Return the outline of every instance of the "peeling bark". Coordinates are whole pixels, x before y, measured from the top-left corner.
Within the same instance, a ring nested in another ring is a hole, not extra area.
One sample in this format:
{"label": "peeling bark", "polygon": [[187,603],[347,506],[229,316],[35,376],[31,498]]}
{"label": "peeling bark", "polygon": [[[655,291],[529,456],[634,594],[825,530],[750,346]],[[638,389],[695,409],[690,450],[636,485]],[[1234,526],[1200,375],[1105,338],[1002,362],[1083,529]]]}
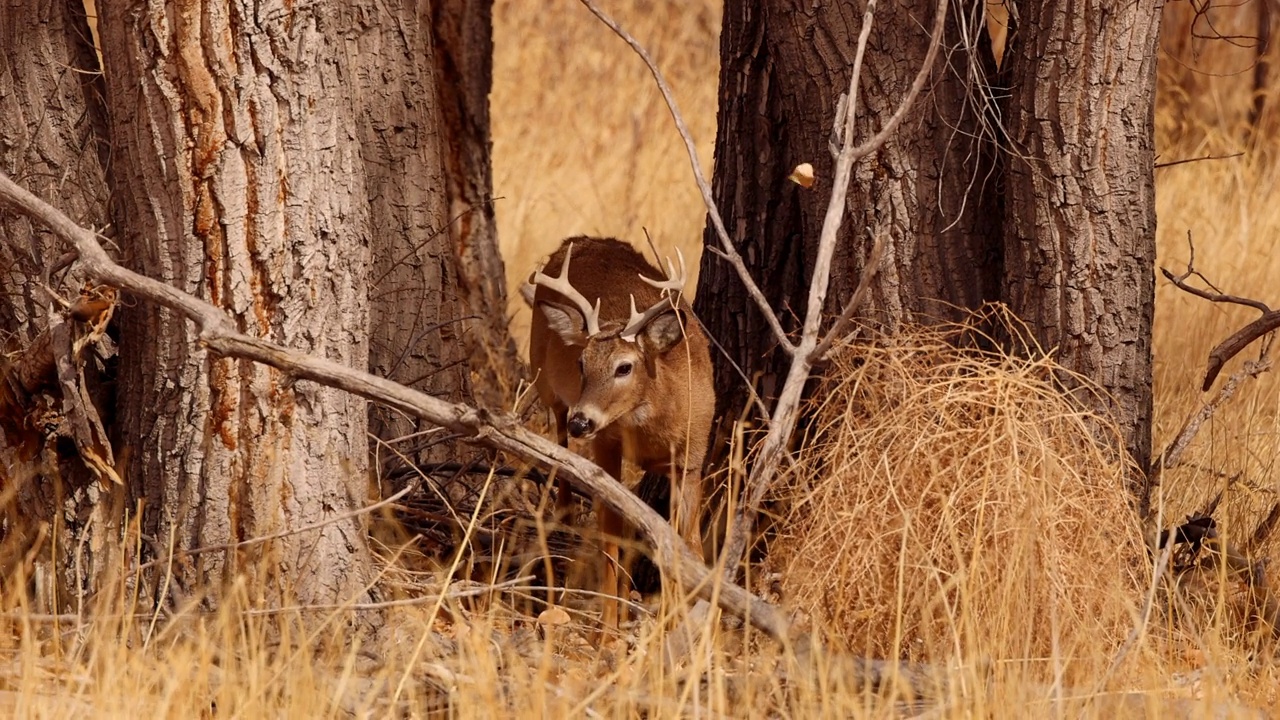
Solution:
{"label": "peeling bark", "polygon": [[[111,123],[113,212],[126,264],[225,309],[243,331],[362,369],[368,361],[369,208],[350,88],[354,76],[341,19],[331,4],[193,2],[103,5],[100,25]],[[238,541],[320,521],[366,499],[366,404],[330,388],[290,382],[276,370],[204,352],[190,326],[171,312],[143,304],[122,313],[121,439],[133,462],[127,469],[135,494],[145,501],[144,533],[182,549]],[[363,594],[370,567],[363,526],[354,519],[272,543],[269,557],[202,555],[180,580],[184,586],[211,589],[244,573],[267,601],[332,602]]]}

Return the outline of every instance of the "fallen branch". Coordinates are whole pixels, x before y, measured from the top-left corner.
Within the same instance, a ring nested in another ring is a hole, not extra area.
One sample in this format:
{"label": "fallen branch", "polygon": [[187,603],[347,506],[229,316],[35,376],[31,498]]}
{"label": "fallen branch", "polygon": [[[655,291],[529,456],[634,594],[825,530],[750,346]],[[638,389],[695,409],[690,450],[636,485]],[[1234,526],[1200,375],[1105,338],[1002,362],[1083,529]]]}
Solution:
{"label": "fallen branch", "polygon": [[794,643],[798,652],[806,652],[808,636],[791,637],[790,625],[779,610],[732,583],[720,582],[677,535],[672,526],[598,466],[527,429],[512,416],[449,402],[339,363],[292,350],[239,333],[231,319],[221,309],[166,284],[123,268],[111,260],[92,231],[82,228],[59,211],[11,181],[7,175],[0,172],[0,202],[44,224],[77,250],[86,275],[174,310],[197,324],[200,344],[218,355],[248,359],[268,365],[290,376],[341,389],[461,434],[465,441],[509,453],[545,467],[555,467],[564,478],[614,509],[643,534],[653,549],[655,562],[667,576],[704,599],[715,599],[723,610],[742,618],[785,645]]}

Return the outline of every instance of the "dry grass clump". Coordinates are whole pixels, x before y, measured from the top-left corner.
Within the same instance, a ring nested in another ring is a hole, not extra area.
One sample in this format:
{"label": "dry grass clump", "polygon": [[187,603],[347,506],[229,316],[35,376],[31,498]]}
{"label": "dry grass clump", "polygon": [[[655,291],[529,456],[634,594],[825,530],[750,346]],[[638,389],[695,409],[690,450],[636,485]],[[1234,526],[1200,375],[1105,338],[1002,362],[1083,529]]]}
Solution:
{"label": "dry grass clump", "polygon": [[811,614],[815,625],[857,654],[938,662],[994,658],[1007,663],[1039,666],[1045,676],[1091,669],[1079,665],[1105,661],[1132,626],[1149,570],[1123,467],[1090,434],[1097,421],[1077,408],[1053,383],[1054,363],[954,347],[959,329],[916,330],[844,350],[835,358],[810,440],[800,455],[795,492],[781,535],[769,548],[787,599]]}

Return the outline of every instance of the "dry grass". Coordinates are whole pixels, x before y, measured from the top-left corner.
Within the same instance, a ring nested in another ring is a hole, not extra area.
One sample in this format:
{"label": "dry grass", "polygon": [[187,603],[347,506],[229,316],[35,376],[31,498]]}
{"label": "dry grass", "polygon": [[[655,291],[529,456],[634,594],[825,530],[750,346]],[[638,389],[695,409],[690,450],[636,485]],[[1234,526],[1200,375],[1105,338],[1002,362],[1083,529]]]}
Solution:
{"label": "dry grass", "polygon": [[[1083,419],[1051,391],[1044,363],[978,363],[929,334],[886,339],[849,357],[822,410],[824,433],[798,466],[830,477],[800,498],[770,557],[782,575],[753,578],[850,651],[929,660],[939,668],[943,717],[1206,715],[1234,698],[1274,710],[1276,680],[1268,643],[1259,643],[1229,614],[1203,612],[1193,632],[1158,609],[1131,646],[1124,643],[1141,617],[1148,580],[1118,469],[1088,439]],[[653,605],[623,639],[590,643],[586,616],[574,612],[568,626],[547,629],[517,610],[545,594],[537,587],[513,587],[465,603],[447,598],[447,571],[418,575],[388,562],[386,584],[393,597],[420,598],[421,604],[370,614],[347,609],[317,614],[250,615],[251,587],[229,595],[216,615],[185,609],[167,617],[132,616],[127,592],[101,602],[89,620],[58,620],[32,614],[18,594],[5,599],[7,632],[0,641],[0,713],[25,717],[422,717],[447,701],[452,717],[753,715],[891,717],[899,697],[859,691],[848,655],[818,654],[807,668],[791,665],[751,632],[713,625],[688,668],[667,672],[657,660],[662,627],[679,602]],[[639,243],[647,226],[662,249],[680,245],[693,261],[702,235],[703,211],[666,111],[640,64],[575,2],[529,3],[501,0],[495,4],[494,161],[499,227],[513,287],[563,237],[577,233],[609,234]],[[1163,67],[1159,141],[1162,160],[1244,150],[1245,158],[1183,165],[1158,171],[1159,262],[1176,267],[1187,259],[1186,231],[1197,238],[1197,266],[1229,292],[1280,303],[1280,253],[1271,252],[1280,225],[1275,154],[1240,131],[1250,102],[1238,76],[1190,75]],[[1167,474],[1161,506],[1169,518],[1191,512],[1234,477],[1225,503],[1228,532],[1251,527],[1274,492],[1279,391],[1271,376],[1250,384],[1205,428],[1186,465]],[[712,2],[613,1],[607,5],[654,51],[680,96],[708,167],[714,132],[719,12]],[[1252,314],[1191,299],[1161,282],[1157,297],[1155,435],[1163,443],[1204,399],[1198,388],[1206,352]]]}
{"label": "dry grass", "polygon": [[1131,509],[1125,471],[1094,439],[1088,418],[1054,387],[1049,363],[955,348],[954,329],[907,333],[846,350],[836,361],[817,413],[817,440],[806,445],[795,475],[822,481],[803,483],[771,551],[787,597],[812,616],[816,626],[842,640],[852,651],[875,657],[904,657],[933,663],[986,657],[1038,666],[1046,679],[1094,677],[1107,657],[1097,649],[1115,650],[1133,625],[1134,603],[1148,583],[1149,569],[1136,515]]}
{"label": "dry grass", "polygon": [[[496,47],[492,101],[494,180],[498,228],[509,284],[514,290],[564,238],[579,234],[611,236],[631,242],[648,254],[643,231],[647,229],[661,253],[680,247],[689,261],[691,287],[696,286],[705,210],[692,177],[686,153],[658,90],[634,54],[574,0],[539,3],[537,12],[520,0],[499,0],[494,7]],[[632,0],[608,3],[607,9],[649,48],[659,66],[673,78],[675,94],[698,145],[703,168],[710,168],[714,146],[720,14],[719,3]],[[512,291],[513,333],[519,345],[527,351],[528,311],[518,294]]]}

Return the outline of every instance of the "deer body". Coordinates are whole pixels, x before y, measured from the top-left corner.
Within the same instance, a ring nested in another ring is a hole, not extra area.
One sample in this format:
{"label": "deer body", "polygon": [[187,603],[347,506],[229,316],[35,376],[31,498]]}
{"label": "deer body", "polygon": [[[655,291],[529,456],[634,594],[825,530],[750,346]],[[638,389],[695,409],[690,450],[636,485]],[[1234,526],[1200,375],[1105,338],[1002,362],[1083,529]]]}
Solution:
{"label": "deer body", "polygon": [[[672,519],[684,540],[700,554],[701,469],[716,407],[708,341],[680,294],[682,282],[670,261],[667,281],[651,280],[662,274],[629,245],[618,240],[580,237],[568,239],[546,264],[547,271],[560,272],[560,278],[535,272],[525,297],[534,308],[530,342],[530,359],[539,396],[555,413],[558,441],[566,447],[569,435],[589,441],[591,459],[619,480],[625,458],[648,472],[660,473],[672,479]],[[597,508],[606,556],[602,591],[611,598],[620,595],[617,537],[622,529],[621,519],[608,507]],[[605,601],[604,625],[617,627],[617,602]],[[563,509],[570,499],[567,486],[559,486],[558,505]]]}

